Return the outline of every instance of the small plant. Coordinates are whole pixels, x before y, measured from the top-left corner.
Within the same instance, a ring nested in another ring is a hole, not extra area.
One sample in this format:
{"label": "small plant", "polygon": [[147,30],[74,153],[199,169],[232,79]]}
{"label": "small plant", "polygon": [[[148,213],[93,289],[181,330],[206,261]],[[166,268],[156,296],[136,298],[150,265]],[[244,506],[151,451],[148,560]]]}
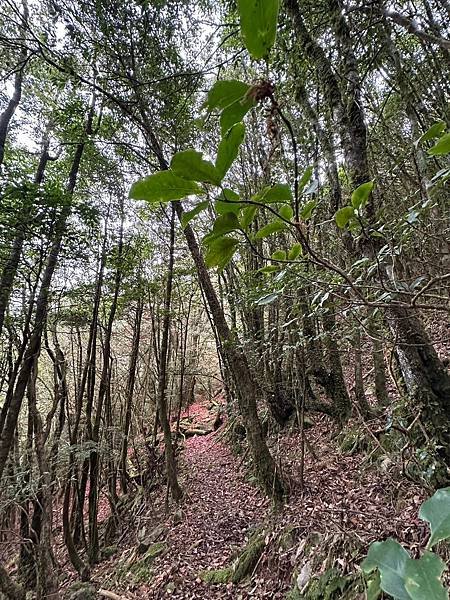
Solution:
{"label": "small plant", "polygon": [[382,542],[375,542],[371,544],[367,557],[360,566],[366,574],[378,569],[379,577],[370,583],[371,598],[377,598],[382,591],[397,600],[448,600],[448,592],[444,587],[441,581],[441,575],[447,566],[440,557],[431,551],[432,547],[440,541],[450,538],[450,486],[439,490],[430,498],[422,504],[419,513],[421,519],[428,522],[432,531],[424,553],[419,559],[412,559],[407,551],[395,540],[390,538]]}

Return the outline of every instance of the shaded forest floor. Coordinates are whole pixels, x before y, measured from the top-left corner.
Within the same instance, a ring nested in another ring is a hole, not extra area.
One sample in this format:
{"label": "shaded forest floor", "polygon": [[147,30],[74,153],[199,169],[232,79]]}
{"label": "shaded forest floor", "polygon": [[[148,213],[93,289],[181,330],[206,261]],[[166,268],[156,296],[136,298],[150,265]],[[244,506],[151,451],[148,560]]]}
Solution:
{"label": "shaded forest floor", "polygon": [[[112,551],[112,557],[102,562],[93,574],[96,584],[130,599],[155,598],[201,599],[210,598],[284,598],[297,579],[300,588],[309,578],[337,568],[342,575],[355,574],[371,541],[392,536],[399,540],[415,555],[426,542],[427,526],[418,519],[418,508],[427,495],[423,489],[402,477],[400,465],[385,458],[375,466],[370,463],[370,452],[341,452],[333,433],[333,424],[325,417],[318,417],[306,434],[316,456],[306,452],[304,493],[300,489],[298,478],[300,463],[300,438],[297,432],[270,435],[271,450],[279,460],[291,488],[289,499],[281,511],[275,511],[251,480],[243,455],[233,455],[220,430],[207,435],[188,438],[180,457],[180,479],[186,496],[179,508],[164,514],[164,492],[160,489],[130,524],[130,535],[124,538],[120,547]],[[251,537],[261,542],[245,577],[238,583],[205,583],[205,570],[220,579],[224,569],[235,563]],[[135,533],[144,529],[151,543],[138,553]],[[364,598],[359,594],[341,597]]]}

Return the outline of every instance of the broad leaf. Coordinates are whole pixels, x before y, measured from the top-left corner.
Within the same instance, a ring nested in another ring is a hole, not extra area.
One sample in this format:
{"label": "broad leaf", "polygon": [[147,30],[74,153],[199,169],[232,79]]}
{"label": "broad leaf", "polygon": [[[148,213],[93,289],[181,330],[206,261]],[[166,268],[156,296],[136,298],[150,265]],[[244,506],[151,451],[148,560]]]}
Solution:
{"label": "broad leaf", "polygon": [[441,137],[433,147],[429,151],[428,149],[428,154],[435,156],[441,155],[445,155],[450,153],[450,132]]}
{"label": "broad leaf", "polygon": [[223,135],[234,125],[242,121],[245,116],[255,105],[255,101],[249,98],[244,98],[244,99],[236,101],[225,108],[220,115],[221,134]]}
{"label": "broad leaf", "polygon": [[285,184],[274,184],[276,185],[266,187],[253,196],[252,200],[262,203],[287,202],[291,203],[293,199],[292,192],[289,185]]}
{"label": "broad leaf", "polygon": [[224,214],[217,217],[214,223],[212,232],[204,237],[204,243],[209,245],[212,241],[219,237],[231,232],[237,230],[241,228],[239,221],[236,215],[232,211]]}
{"label": "broad leaf", "polygon": [[283,250],[278,250],[274,252],[273,252],[271,256],[272,259],[275,260],[286,260],[286,252]]}
{"label": "broad leaf", "polygon": [[294,260],[299,256],[302,254],[302,245],[299,243],[295,243],[292,247],[288,254],[288,259],[290,260]]}
{"label": "broad leaf", "polygon": [[438,121],[431,126],[417,141],[417,143],[421,143],[439,137],[443,133],[446,128],[446,123],[443,121]]}
{"label": "broad leaf", "polygon": [[436,555],[431,552],[426,552],[420,559],[416,560],[409,559],[406,563],[405,568],[405,588],[412,600],[448,600],[448,593],[440,580],[442,574],[446,567],[445,563]]}
{"label": "broad leaf", "polygon": [[365,205],[373,189],[374,185],[374,181],[370,181],[361,185],[353,191],[351,198],[351,203],[354,209],[359,209]]}
{"label": "broad leaf", "polygon": [[230,212],[237,214],[241,209],[243,205],[240,201],[240,196],[229,188],[224,188],[222,192],[218,198],[215,204],[215,209],[217,213],[221,215]]}
{"label": "broad leaf", "polygon": [[241,32],[245,45],[251,56],[255,59],[259,59],[266,58],[275,42],[277,26],[279,6],[279,0],[238,0],[238,5],[240,20]]}
{"label": "broad leaf", "polygon": [[209,203],[208,201],[205,201],[200,203],[191,210],[184,213],[181,220],[181,224],[183,229],[185,228],[187,224],[201,212],[207,208]]}
{"label": "broad leaf", "polygon": [[259,207],[255,205],[249,205],[243,210],[242,215],[240,220],[241,226],[243,229],[247,229],[255,217],[256,214],[259,209]]}
{"label": "broad leaf", "polygon": [[238,239],[227,237],[219,237],[209,244],[205,255],[205,262],[208,267],[217,267],[222,270],[229,262],[233,256],[239,243]]}
{"label": "broad leaf", "polygon": [[161,171],[140,180],[133,184],[129,193],[130,198],[138,200],[144,200],[151,203],[164,202],[181,199],[191,195],[200,195],[205,193],[194,181],[189,181],[178,176],[170,170],[165,171]]}
{"label": "broad leaf", "polygon": [[404,548],[399,543],[392,539],[381,542],[375,542],[371,544],[367,557],[363,562],[361,566],[364,572],[369,573],[375,569],[380,570],[380,584],[383,591],[391,595],[398,600],[412,600],[406,590],[404,581],[405,573],[405,566],[410,557]]}
{"label": "broad leaf", "polygon": [[267,224],[259,230],[255,235],[255,239],[261,239],[266,237],[276,232],[282,231],[287,229],[287,225],[283,222],[278,220]]}
{"label": "broad leaf", "polygon": [[290,222],[293,216],[293,210],[291,206],[287,204],[285,204],[280,207],[277,212],[285,219]]}
{"label": "broad leaf", "polygon": [[300,215],[300,217],[305,221],[309,220],[311,217],[313,212],[317,205],[317,201],[316,200],[312,200],[308,202],[301,208]]}
{"label": "broad leaf", "polygon": [[339,228],[345,228],[349,222],[354,216],[354,208],[351,206],[347,206],[342,208],[336,212],[335,217],[336,223]]}
{"label": "broad leaf", "polygon": [[224,135],[219,145],[215,166],[221,177],[223,178],[235,160],[238,154],[239,148],[244,139],[245,133],[245,127],[243,123],[240,122],[233,125]]}
{"label": "broad leaf", "polygon": [[243,82],[236,80],[221,80],[216,82],[210,90],[209,90],[205,106],[210,110],[217,108],[222,110],[233,103],[244,98],[251,87],[251,86]]}
{"label": "broad leaf", "polygon": [[430,524],[431,534],[427,547],[430,548],[438,542],[445,539],[450,538],[450,487],[437,490],[432,497],[423,503],[419,512],[419,517]]}
{"label": "broad leaf", "polygon": [[176,153],[173,157],[170,166],[172,171],[179,176],[191,180],[219,185],[222,178],[216,167],[211,162],[207,161],[202,158],[202,153],[190,149]]}

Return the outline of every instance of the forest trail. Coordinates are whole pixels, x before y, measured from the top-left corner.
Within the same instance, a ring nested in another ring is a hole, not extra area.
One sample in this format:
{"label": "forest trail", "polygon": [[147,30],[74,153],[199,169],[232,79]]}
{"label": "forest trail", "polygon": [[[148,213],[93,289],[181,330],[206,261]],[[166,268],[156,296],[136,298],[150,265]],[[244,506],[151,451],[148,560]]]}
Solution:
{"label": "forest trail", "polygon": [[[111,587],[122,592],[124,599],[153,599],[174,598],[186,600],[224,598],[243,600],[247,598],[284,598],[291,585],[290,573],[294,564],[301,566],[306,560],[303,552],[306,542],[317,538],[318,546],[333,548],[342,559],[342,567],[353,569],[363,558],[355,548],[365,548],[372,540],[391,536],[401,540],[412,552],[424,542],[426,527],[417,518],[418,508],[424,497],[423,490],[407,481],[370,468],[362,468],[368,456],[357,453],[340,453],[328,420],[321,417],[307,433],[317,455],[307,453],[305,465],[305,491],[303,495],[294,476],[298,473],[300,440],[298,432],[270,436],[272,451],[282,457],[283,473],[289,477],[292,487],[289,500],[281,513],[274,513],[270,503],[249,479],[242,455],[234,456],[223,437],[224,424],[218,431],[186,438],[180,458],[180,479],[185,495],[178,511],[174,505],[165,517],[161,504],[155,504],[145,517],[148,532],[155,528],[161,532],[154,547],[162,550],[151,562],[147,572],[138,582],[134,577],[136,570],[135,565]],[[253,571],[253,576],[236,585],[231,583],[215,584],[206,583],[199,575],[202,571],[219,570],[230,566],[257,527],[265,527],[266,535],[264,551]],[[111,584],[110,576],[129,555],[129,550],[101,565],[95,579],[99,582]],[[195,427],[207,427],[212,415],[201,399],[190,408],[190,419]],[[290,539],[286,547],[280,548],[280,539]],[[390,497],[386,493],[386,485],[392,485]]]}

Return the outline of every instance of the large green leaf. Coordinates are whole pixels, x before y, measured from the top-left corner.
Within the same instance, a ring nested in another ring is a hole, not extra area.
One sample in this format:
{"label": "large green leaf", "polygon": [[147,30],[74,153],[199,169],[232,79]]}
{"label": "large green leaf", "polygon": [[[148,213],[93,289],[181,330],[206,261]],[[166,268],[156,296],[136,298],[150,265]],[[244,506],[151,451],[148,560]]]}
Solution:
{"label": "large green leaf", "polygon": [[217,217],[214,223],[212,232],[204,237],[204,244],[209,244],[217,238],[233,231],[241,229],[239,221],[236,215],[232,211],[224,214]]}
{"label": "large green leaf", "polygon": [[442,584],[440,579],[442,574],[446,567],[445,563],[436,555],[431,552],[426,552],[420,559],[416,560],[408,559],[405,566],[405,588],[412,600],[448,600],[448,593]]}
{"label": "large green leaf", "polygon": [[433,139],[440,136],[446,129],[446,125],[445,121],[438,121],[431,126],[417,141],[419,143]]}
{"label": "large green leaf", "polygon": [[181,224],[183,229],[185,228],[187,224],[201,212],[207,208],[209,203],[208,201],[205,201],[200,203],[191,210],[184,213],[181,220]]}
{"label": "large green leaf", "polygon": [[339,228],[345,228],[349,221],[353,218],[355,214],[353,206],[347,206],[342,208],[335,213],[335,219],[337,224]]}
{"label": "large green leaf", "polygon": [[241,33],[246,47],[250,54],[255,59],[259,59],[266,58],[275,42],[279,8],[279,0],[238,0],[238,6],[240,18]]}
{"label": "large green leaf", "polygon": [[237,214],[241,209],[243,205],[240,201],[240,196],[229,188],[224,188],[217,200],[215,204],[215,209],[217,214],[221,215],[230,212]]}
{"label": "large green leaf", "polygon": [[219,145],[215,166],[221,177],[223,178],[235,160],[238,154],[239,148],[244,139],[245,133],[245,128],[244,123],[240,122],[233,125],[224,135]]}
{"label": "large green leaf", "polygon": [[193,181],[189,181],[176,175],[173,171],[168,170],[155,173],[134,183],[131,188],[129,194],[130,198],[138,200],[145,200],[152,203],[182,199],[190,195],[197,195],[204,194],[204,190]]}
{"label": "large green leaf", "polygon": [[279,220],[276,220],[266,225],[259,230],[255,235],[255,239],[261,239],[266,237],[274,233],[287,229],[288,226],[283,222]]}
{"label": "large green leaf", "polygon": [[450,538],[450,487],[437,490],[432,497],[423,503],[419,512],[419,517],[430,524],[431,534],[427,547],[430,548],[438,542],[445,539]]}
{"label": "large green leaf", "polygon": [[428,149],[428,154],[435,156],[441,155],[445,155],[450,153],[450,132],[441,137],[433,147],[429,151]]}
{"label": "large green leaf", "polygon": [[293,199],[292,192],[290,186],[286,184],[279,184],[279,183],[272,186],[268,186],[259,191],[258,193],[253,196],[252,200],[262,203],[287,202],[291,203]]}
{"label": "large green leaf", "polygon": [[226,236],[215,239],[212,243],[208,245],[205,255],[205,261],[208,267],[217,267],[222,270],[229,262],[233,256],[239,243],[238,239],[227,237]]}
{"label": "large green leaf", "polygon": [[364,572],[369,573],[375,569],[380,570],[380,584],[383,591],[389,594],[398,600],[412,600],[406,590],[404,581],[405,573],[405,566],[410,557],[404,548],[396,541],[391,539],[381,542],[375,542],[371,544],[367,557],[363,562],[361,566]]}
{"label": "large green leaf", "polygon": [[351,198],[351,203],[354,209],[359,209],[365,205],[373,189],[374,185],[374,181],[370,181],[361,185],[353,191]]}
{"label": "large green leaf", "polygon": [[207,161],[202,158],[202,153],[191,149],[188,149],[177,153],[173,156],[170,167],[175,174],[186,179],[202,182],[211,183],[216,185],[220,184],[222,178],[215,166],[211,162]]}
{"label": "large green leaf", "polygon": [[290,260],[294,260],[299,256],[301,255],[303,251],[302,246],[300,243],[294,243],[288,254],[288,259]]}
{"label": "large green leaf", "polygon": [[251,87],[249,84],[236,80],[218,80],[209,91],[205,105],[210,111],[216,108],[222,110],[233,103],[244,98]]}
{"label": "large green leaf", "polygon": [[220,117],[221,134],[223,135],[234,125],[242,121],[249,110],[255,106],[255,100],[248,98],[243,98],[245,99],[235,101],[224,109],[221,114]]}

